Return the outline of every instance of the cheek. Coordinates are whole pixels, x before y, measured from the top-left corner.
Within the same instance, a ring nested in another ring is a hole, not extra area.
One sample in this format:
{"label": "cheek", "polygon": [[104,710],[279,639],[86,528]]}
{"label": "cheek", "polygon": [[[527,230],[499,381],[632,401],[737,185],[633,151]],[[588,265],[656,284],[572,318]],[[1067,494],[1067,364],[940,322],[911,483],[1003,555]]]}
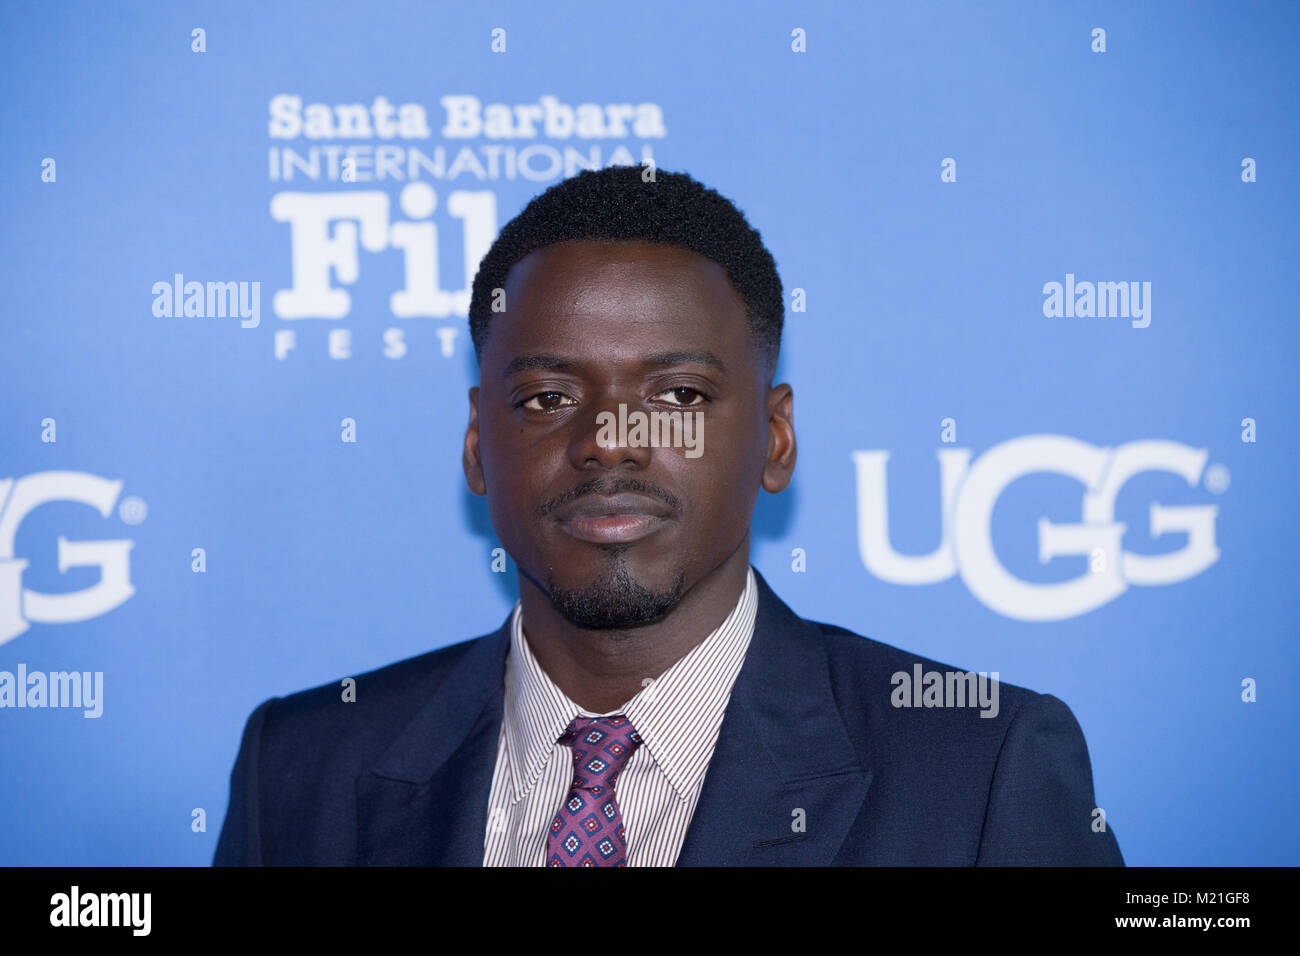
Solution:
{"label": "cheek", "polygon": [[712,495],[713,524],[733,526],[746,524],[750,521],[760,491],[766,454],[766,446],[752,441],[741,441],[739,435],[737,440],[719,451],[727,456],[725,469],[719,473]]}
{"label": "cheek", "polygon": [[[480,458],[488,487],[514,492],[521,490],[527,483],[532,468],[541,466],[546,456],[525,444],[517,421],[507,413],[500,412],[485,418],[480,423]],[[524,462],[529,464],[528,470],[520,466]]]}
{"label": "cheek", "polygon": [[487,504],[492,523],[503,543],[507,537],[518,537],[520,529],[526,525],[526,519],[533,505],[527,491],[527,473],[516,466],[512,466],[512,452],[508,442],[492,441],[482,438],[480,448],[480,457],[487,494]]}
{"label": "cheek", "polygon": [[[738,448],[725,448],[719,443],[707,449],[700,459],[683,462],[677,475],[691,518],[702,525],[717,527],[733,523],[750,508],[748,502],[754,495],[753,487],[757,485],[762,472],[754,470],[752,456]],[[708,460],[711,451],[718,456],[712,461]]]}
{"label": "cheek", "polygon": [[550,449],[543,449],[535,445],[523,448],[512,442],[509,435],[506,441],[497,441],[483,457],[484,478],[487,488],[488,507],[492,524],[503,545],[513,554],[535,553],[540,545],[542,529],[535,515],[536,509],[555,494],[557,489],[566,485],[562,472],[563,460]]}

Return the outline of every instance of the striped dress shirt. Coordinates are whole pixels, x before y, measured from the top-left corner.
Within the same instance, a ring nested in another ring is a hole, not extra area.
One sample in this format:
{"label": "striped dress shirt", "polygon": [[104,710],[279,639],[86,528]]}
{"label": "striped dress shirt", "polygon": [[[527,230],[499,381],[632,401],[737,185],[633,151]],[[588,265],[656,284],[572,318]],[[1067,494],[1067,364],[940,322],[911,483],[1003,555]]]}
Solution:
{"label": "striped dress shirt", "polygon": [[[752,638],[757,608],[757,587],[752,567],[735,608],[714,632],[616,711],[629,717],[642,739],[616,781],[615,792],[626,828],[628,866],[673,866],[681,850],[715,746],[731,691]],[[571,747],[556,742],[574,716],[607,716],[586,711],[566,696],[538,664],[524,635],[521,603],[517,602],[511,617],[511,646],[506,663],[504,714],[489,802],[483,866],[545,866],[549,824],[569,794],[574,772]]]}

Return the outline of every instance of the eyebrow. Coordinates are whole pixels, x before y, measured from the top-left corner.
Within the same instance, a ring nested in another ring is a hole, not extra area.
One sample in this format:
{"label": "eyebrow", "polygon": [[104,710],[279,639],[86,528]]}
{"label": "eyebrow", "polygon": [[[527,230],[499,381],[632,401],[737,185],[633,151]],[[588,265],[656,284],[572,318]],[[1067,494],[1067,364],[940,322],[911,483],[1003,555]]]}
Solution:
{"label": "eyebrow", "polygon": [[[660,367],[690,363],[701,364],[725,373],[725,364],[711,352],[695,350],[680,350],[656,353],[645,357],[642,361],[642,365]],[[548,353],[519,355],[508,363],[503,374],[507,376],[523,371],[540,368],[551,370],[570,371],[577,369],[581,363],[565,357]]]}

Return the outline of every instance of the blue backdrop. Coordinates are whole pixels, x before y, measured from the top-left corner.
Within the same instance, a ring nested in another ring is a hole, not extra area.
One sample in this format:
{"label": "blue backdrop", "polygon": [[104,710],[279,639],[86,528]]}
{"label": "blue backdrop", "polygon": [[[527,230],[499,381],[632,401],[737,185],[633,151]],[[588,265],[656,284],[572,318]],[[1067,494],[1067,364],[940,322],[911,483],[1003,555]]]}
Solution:
{"label": "blue backdrop", "polygon": [[[7,3],[0,14],[4,293],[0,310],[0,864],[206,864],[212,857],[242,723],[256,703],[496,629],[516,597],[515,572],[492,573],[493,534],[484,502],[466,491],[459,457],[476,367],[465,321],[469,280],[487,242],[535,193],[584,166],[642,162],[691,173],[738,203],[774,253],[789,297],[779,380],[793,384],[800,453],[793,488],[759,501],[752,560],[796,612],[1064,699],[1090,745],[1098,800],[1130,864],[1297,864],[1297,453],[1285,419],[1296,407],[1294,294],[1299,150],[1295,3],[659,3],[651,6],[571,4]],[[32,674],[77,673],[37,695]]]}

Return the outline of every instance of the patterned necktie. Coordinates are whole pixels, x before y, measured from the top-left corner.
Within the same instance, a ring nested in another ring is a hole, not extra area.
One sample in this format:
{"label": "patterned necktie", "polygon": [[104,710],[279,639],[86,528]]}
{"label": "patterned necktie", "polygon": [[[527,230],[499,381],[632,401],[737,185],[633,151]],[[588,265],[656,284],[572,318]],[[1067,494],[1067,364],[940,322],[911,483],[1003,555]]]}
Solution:
{"label": "patterned necktie", "polygon": [[632,752],[642,741],[628,717],[615,715],[606,717],[574,718],[557,742],[572,745],[574,776],[568,797],[550,824],[547,842],[547,867],[626,866],[626,835],[621,811],[615,798],[614,787],[618,776]]}

